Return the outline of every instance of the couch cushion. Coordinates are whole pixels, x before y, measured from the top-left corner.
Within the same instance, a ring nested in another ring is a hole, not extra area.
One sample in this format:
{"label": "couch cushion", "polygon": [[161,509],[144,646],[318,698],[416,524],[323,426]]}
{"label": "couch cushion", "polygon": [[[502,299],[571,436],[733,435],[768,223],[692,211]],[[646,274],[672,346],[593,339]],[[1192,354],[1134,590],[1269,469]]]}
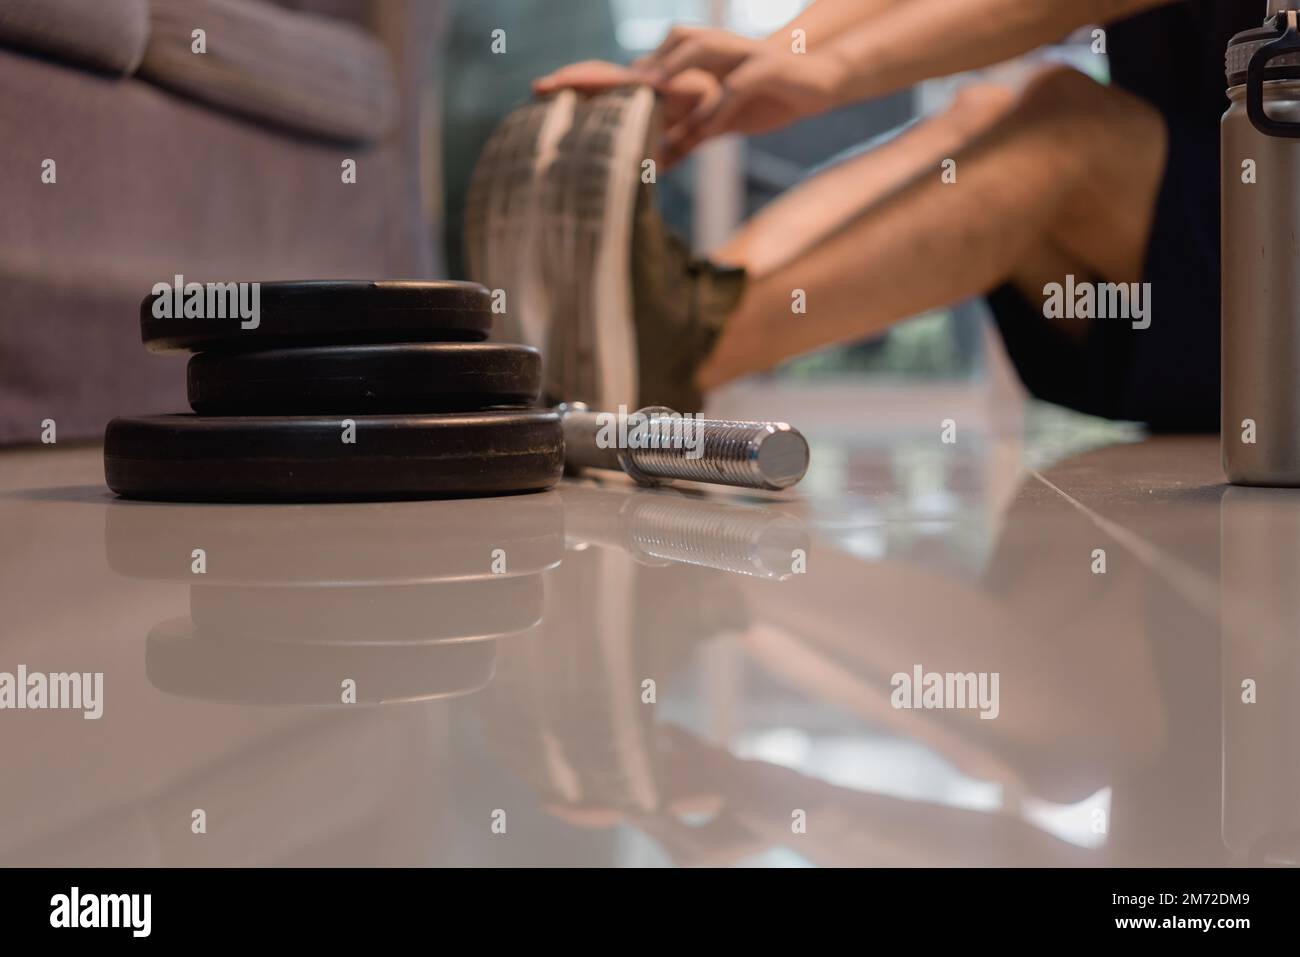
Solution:
{"label": "couch cushion", "polygon": [[131,74],[138,67],[145,50],[149,29],[148,0],[5,0],[0,5],[0,43],[68,60],[112,73]]}
{"label": "couch cushion", "polygon": [[[376,141],[387,135],[396,125],[399,107],[390,55],[378,40],[357,26],[333,18],[286,9],[258,0],[150,0],[151,29],[139,74],[159,84],[209,104],[261,120],[284,129],[345,141]],[[193,30],[205,30],[206,54],[193,53]]]}

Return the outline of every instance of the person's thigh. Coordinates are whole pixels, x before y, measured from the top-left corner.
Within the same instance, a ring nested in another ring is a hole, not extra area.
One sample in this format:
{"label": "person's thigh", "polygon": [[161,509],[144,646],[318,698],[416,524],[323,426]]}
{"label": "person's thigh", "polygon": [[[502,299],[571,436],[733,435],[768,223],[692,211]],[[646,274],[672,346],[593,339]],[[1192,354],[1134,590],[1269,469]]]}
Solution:
{"label": "person's thigh", "polygon": [[[1068,193],[1040,246],[1020,262],[1010,283],[988,296],[1012,359],[1031,393],[1086,412],[1146,422],[1159,430],[1212,430],[1217,427],[1219,380],[1218,146],[1214,124],[1168,121],[1147,104],[1121,91],[1054,76],[1037,91],[1042,100],[1033,108],[1053,115],[1051,121],[1074,143],[1077,187]],[[1064,283],[1072,275],[1077,282],[1140,283],[1147,315],[1138,323],[1115,317],[1065,320],[1044,318],[1044,288],[1050,283]]]}
{"label": "person's thigh", "polygon": [[1015,102],[1015,92],[1006,86],[980,83],[963,89],[947,109],[882,135],[836,157],[812,171],[804,181],[768,205],[741,227],[735,236],[715,254],[720,261],[745,267],[751,278],[760,278],[805,253],[879,202],[923,176],[937,176],[942,160],[960,154],[966,145],[1003,120]]}
{"label": "person's thigh", "polygon": [[1143,274],[1157,200],[1167,164],[1168,138],[1163,117],[1146,102],[1118,88],[1105,86],[1070,68],[1045,67],[1031,79],[1019,96],[1011,122],[1046,128],[1057,144],[1061,176],[1069,181],[1049,225],[1042,254],[1025,260],[1024,275],[1041,294],[1044,267],[1064,266],[1077,274],[1089,274],[1114,282],[1136,282]]}

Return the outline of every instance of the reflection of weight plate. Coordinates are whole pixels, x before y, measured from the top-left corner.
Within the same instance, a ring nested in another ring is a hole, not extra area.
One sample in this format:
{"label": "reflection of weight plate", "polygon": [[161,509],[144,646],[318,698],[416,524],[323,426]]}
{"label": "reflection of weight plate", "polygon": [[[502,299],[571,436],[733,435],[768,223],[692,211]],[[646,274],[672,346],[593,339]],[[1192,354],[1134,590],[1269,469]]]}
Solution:
{"label": "reflection of weight plate", "polygon": [[484,409],[495,406],[528,406],[537,400],[541,386],[541,362],[539,352],[526,346],[482,343],[414,343],[394,345],[338,346],[272,350],[242,354],[204,353],[191,357],[188,367],[188,394],[191,408],[204,415],[357,414],[372,413],[441,412]]}
{"label": "reflection of weight plate", "polygon": [[[185,300],[183,291],[178,315],[175,291],[163,294],[171,299],[156,311],[170,307],[172,316],[157,317],[155,307],[158,297],[152,294],[143,299],[140,309],[142,340],[151,352],[198,351],[245,351],[277,347],[396,342],[481,341],[487,338],[492,320],[490,292],[479,284],[463,282],[355,281],[298,281],[257,283],[257,317],[246,319],[236,313],[231,289],[203,284],[203,317],[183,316]],[[246,286],[241,303],[251,315],[252,285]]]}
{"label": "reflection of weight plate", "polygon": [[[489,641],[370,646],[315,645],[209,638],[199,633],[191,622],[181,617],[160,623],[151,630],[146,645],[146,671],[149,681],[160,691],[196,699],[239,704],[342,707],[424,701],[467,694],[485,687],[493,675],[496,643]],[[344,681],[355,681],[356,704],[344,703]]]}
{"label": "reflection of weight plate", "polygon": [[283,585],[406,584],[530,575],[558,565],[564,553],[563,512],[558,494],[550,492],[537,495],[453,501],[374,503],[311,506],[194,505],[111,502],[106,510],[105,539],[108,564],[115,572],[129,577],[195,583],[193,550],[203,549],[203,585]]}
{"label": "reflection of weight plate", "polygon": [[410,585],[320,586],[269,588],[194,584],[190,590],[191,619],[205,639],[241,639],[320,644],[359,644],[372,645],[479,640],[521,634],[540,622],[543,610],[543,584],[541,574],[520,577]]}
{"label": "reflection of weight plate", "polygon": [[105,480],[112,490],[125,497],[185,501],[327,501],[489,495],[539,490],[556,484],[563,471],[563,436],[558,415],[550,411],[522,410],[414,416],[357,416],[344,419],[309,416],[214,417],[174,415],[113,419],[105,430]]}

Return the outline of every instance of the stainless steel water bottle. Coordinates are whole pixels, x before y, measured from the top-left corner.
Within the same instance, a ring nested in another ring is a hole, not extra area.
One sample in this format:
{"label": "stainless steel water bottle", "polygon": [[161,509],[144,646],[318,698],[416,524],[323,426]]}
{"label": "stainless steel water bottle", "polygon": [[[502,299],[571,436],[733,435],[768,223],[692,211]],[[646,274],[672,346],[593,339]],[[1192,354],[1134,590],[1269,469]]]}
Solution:
{"label": "stainless steel water bottle", "polygon": [[1230,106],[1222,121],[1222,448],[1225,473],[1232,484],[1300,487],[1300,0],[1268,0],[1264,26],[1235,35],[1226,53]]}

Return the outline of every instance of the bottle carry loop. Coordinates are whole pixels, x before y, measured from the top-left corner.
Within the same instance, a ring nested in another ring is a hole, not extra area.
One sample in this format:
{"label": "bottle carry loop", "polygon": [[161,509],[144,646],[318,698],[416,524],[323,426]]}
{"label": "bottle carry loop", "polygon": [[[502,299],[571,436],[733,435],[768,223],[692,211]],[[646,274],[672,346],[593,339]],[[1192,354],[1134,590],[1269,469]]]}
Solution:
{"label": "bottle carry loop", "polygon": [[1267,79],[1300,79],[1300,71],[1294,67],[1274,72],[1273,76],[1268,76],[1268,64],[1276,58],[1293,53],[1300,53],[1300,14],[1293,11],[1278,14],[1276,19],[1281,32],[1278,38],[1260,47],[1252,56],[1248,68],[1247,91],[1247,110],[1250,121],[1259,132],[1269,136],[1300,139],[1300,123],[1276,120],[1267,115],[1264,102],[1264,84]]}

